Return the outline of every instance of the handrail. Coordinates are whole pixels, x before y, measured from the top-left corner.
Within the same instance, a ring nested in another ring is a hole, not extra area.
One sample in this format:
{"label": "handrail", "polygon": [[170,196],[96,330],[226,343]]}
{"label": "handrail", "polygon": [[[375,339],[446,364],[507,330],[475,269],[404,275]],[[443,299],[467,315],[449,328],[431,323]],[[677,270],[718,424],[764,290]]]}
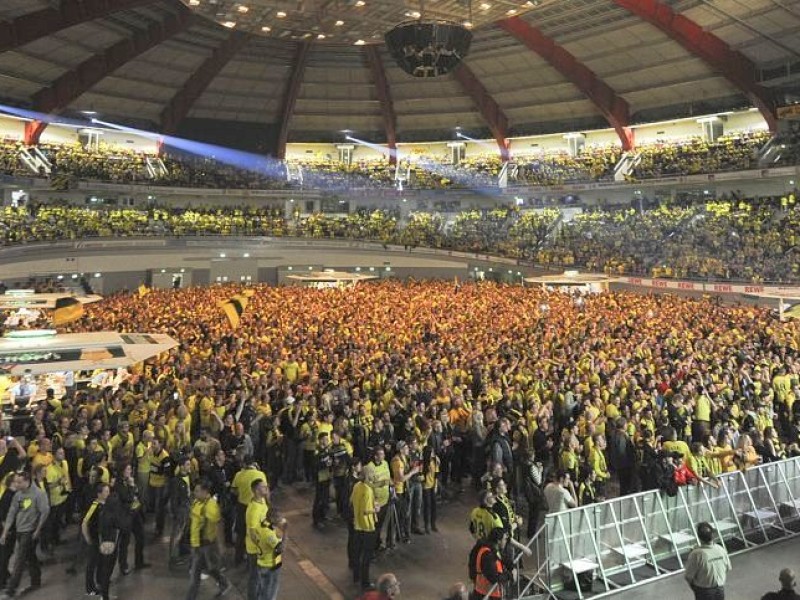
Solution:
{"label": "handrail", "polygon": [[[719,485],[682,486],[674,499],[655,489],[610,499],[590,505],[547,514],[543,525],[535,536],[544,538],[545,566],[537,565],[531,579],[542,578],[538,588],[554,599],[560,585],[574,582],[579,600],[585,597],[572,566],[577,561],[593,564],[601,579],[624,572],[628,574],[624,584],[617,578],[613,589],[592,593],[592,597],[605,597],[620,588],[631,588],[684,570],[681,554],[697,541],[695,528],[700,521],[712,522],[720,544],[735,543],[728,551],[734,555],[785,539],[800,535],[795,525],[800,519],[800,507],[797,500],[800,481],[800,456],[754,466],[746,470],[722,474],[717,479]],[[639,555],[654,569],[649,575],[631,574]],[[586,530],[587,511],[607,517],[600,524]],[[527,586],[515,598],[520,599],[531,587]],[[634,554],[636,546],[641,546],[640,554]],[[542,577],[543,568],[548,568],[546,576]],[[557,574],[564,579],[550,579]],[[587,570],[583,563],[577,569]]]}

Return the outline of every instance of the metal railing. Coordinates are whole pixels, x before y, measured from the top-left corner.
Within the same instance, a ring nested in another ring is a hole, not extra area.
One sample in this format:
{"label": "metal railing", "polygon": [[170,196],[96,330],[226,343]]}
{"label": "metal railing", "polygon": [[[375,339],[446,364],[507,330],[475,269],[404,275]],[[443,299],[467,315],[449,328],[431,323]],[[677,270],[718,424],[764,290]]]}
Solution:
{"label": "metal railing", "polygon": [[543,525],[527,544],[532,554],[524,559],[519,578],[504,597],[519,600],[531,598],[556,598],[556,593],[569,588],[579,599],[604,597],[618,591],[651,582],[683,570],[686,556],[699,541],[696,536],[697,524],[706,520],[714,527],[718,542],[726,547],[730,554],[736,554],[800,534],[800,457],[722,475],[715,481],[719,486],[708,485],[680,487],[675,497],[658,490],[648,491],[547,515]]}

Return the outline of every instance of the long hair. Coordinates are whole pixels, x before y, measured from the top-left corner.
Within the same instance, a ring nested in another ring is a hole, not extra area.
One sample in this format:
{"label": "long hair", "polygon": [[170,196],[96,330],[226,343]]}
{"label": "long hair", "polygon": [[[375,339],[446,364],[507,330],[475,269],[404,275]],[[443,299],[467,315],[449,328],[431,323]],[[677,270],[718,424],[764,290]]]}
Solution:
{"label": "long hair", "polygon": [[432,458],[434,455],[434,451],[433,447],[430,443],[425,446],[423,453],[422,459],[423,465],[423,475],[427,477],[429,475],[431,466]]}

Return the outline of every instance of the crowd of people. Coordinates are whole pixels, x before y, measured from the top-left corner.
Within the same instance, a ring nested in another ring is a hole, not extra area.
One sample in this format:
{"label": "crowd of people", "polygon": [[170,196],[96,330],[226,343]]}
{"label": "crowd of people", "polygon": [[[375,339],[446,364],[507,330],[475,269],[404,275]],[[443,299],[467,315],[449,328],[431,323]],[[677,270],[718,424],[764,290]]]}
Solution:
{"label": "crowd of people", "polygon": [[413,248],[421,246],[500,255],[551,267],[575,268],[612,275],[638,275],[669,278],[692,278],[754,282],[792,282],[800,279],[800,263],[796,260],[800,241],[800,208],[795,191],[782,196],[756,199],[736,198],[716,201],[663,203],[650,207],[587,208],[565,221],[555,207],[527,211],[518,207],[462,211],[449,220],[437,212],[412,212],[402,220],[400,210],[362,209],[348,215],[318,213],[287,218],[280,208],[105,208],[97,209],[55,204],[0,208],[0,246],[100,236],[215,235],[295,236],[319,239],[333,238],[376,241]]}
{"label": "crowd of people", "polygon": [[518,166],[517,176],[513,180],[516,185],[528,185],[549,186],[596,181],[613,180],[614,170],[622,155],[622,149],[618,146],[592,146],[573,156],[566,152],[561,152],[533,157],[522,156],[514,159]]}
{"label": "crowd of people", "polygon": [[[115,183],[143,183],[181,187],[244,189],[290,189],[298,186],[329,190],[396,188],[400,177],[404,189],[478,189],[497,186],[503,164],[499,156],[492,154],[470,154],[455,165],[450,154],[401,156],[399,169],[384,157],[344,162],[328,154],[315,154],[285,161],[248,157],[249,167],[235,166],[211,156],[164,153],[160,158],[153,153],[107,144],[89,146],[77,143],[41,143],[39,148],[52,165],[52,173],[38,172],[42,176],[48,175],[55,185],[66,188],[74,180],[97,180]],[[627,178],[631,181],[671,176],[751,169],[758,165],[758,152],[770,138],[769,132],[739,132],[725,135],[710,143],[699,137],[639,145],[634,152],[634,169]],[[612,180],[616,166],[623,154],[621,147],[614,145],[592,145],[575,154],[564,150],[548,150],[534,155],[523,153],[513,158],[508,180],[510,186],[549,186]],[[18,140],[7,139],[0,142],[0,174],[36,176],[20,159],[20,152],[26,147]],[[796,136],[783,136],[780,164],[794,164],[798,156]]]}
{"label": "crowd of people", "polygon": [[[249,303],[236,330],[217,305],[241,289],[229,286],[117,294],[87,306],[85,315],[65,330],[163,332],[180,341],[176,349],[116,374],[113,384],[49,393],[13,425],[23,436],[0,439],[0,472],[6,488],[0,499],[0,582],[13,597],[27,567],[34,589],[44,582],[34,548],[50,549],[62,539],[65,523],[80,518],[82,545],[72,569],[85,557],[87,590],[108,598],[110,573],[129,571],[128,544],[133,544],[133,568],[147,568],[144,526],[169,537],[170,566],[189,569],[188,599],[194,599],[204,571],[213,577],[221,594],[229,589],[231,570],[220,571],[223,555],[247,566],[247,597],[251,600],[275,600],[287,523],[275,491],[284,486],[313,485],[314,499],[310,523],[328,535],[345,535],[329,525],[334,514],[348,525],[347,559],[355,584],[369,588],[372,557],[393,546],[438,534],[437,520],[443,498],[470,487],[480,491],[480,503],[467,519],[476,543],[471,563],[479,591],[499,581],[491,564],[535,532],[543,514],[638,490],[659,488],[672,495],[679,485],[713,485],[720,474],[800,454],[800,325],[757,307],[726,307],[713,300],[620,292],[581,296],[491,283],[405,282],[389,280],[345,290],[256,286],[246,293]],[[7,561],[14,546],[18,557],[10,574]]]}
{"label": "crowd of people", "polygon": [[768,131],[727,134],[718,138],[713,142],[709,142],[700,137],[691,138],[685,141],[656,143],[637,147],[638,158],[629,179],[635,181],[655,178],[732,171],[738,171],[758,168],[758,152],[770,139],[771,135]]}
{"label": "crowd of people", "polygon": [[551,244],[538,252],[536,262],[549,265],[580,266],[590,271],[619,275],[629,274],[671,278],[694,278],[756,282],[796,282],[800,276],[796,251],[800,236],[800,212],[796,203],[797,195],[793,192],[780,197],[751,200],[732,200],[670,205],[665,204],[649,210],[624,209],[587,211],[565,224]]}

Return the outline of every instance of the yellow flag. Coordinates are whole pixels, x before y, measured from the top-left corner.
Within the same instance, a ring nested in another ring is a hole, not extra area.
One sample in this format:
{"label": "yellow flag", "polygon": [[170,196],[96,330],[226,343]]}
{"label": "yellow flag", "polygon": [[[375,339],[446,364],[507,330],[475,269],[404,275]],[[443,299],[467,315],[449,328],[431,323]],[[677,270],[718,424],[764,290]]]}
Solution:
{"label": "yellow flag", "polygon": [[224,302],[221,302],[219,306],[227,317],[233,329],[235,329],[239,327],[242,315],[248,304],[248,298],[242,295],[236,295]]}
{"label": "yellow flag", "polygon": [[77,299],[73,297],[57,298],[55,305],[55,309],[53,313],[53,325],[58,326],[63,325],[79,319],[83,316],[84,312],[83,304]]}
{"label": "yellow flag", "polygon": [[138,293],[140,298],[145,296],[151,292],[150,288],[143,284],[141,284],[138,288]]}

